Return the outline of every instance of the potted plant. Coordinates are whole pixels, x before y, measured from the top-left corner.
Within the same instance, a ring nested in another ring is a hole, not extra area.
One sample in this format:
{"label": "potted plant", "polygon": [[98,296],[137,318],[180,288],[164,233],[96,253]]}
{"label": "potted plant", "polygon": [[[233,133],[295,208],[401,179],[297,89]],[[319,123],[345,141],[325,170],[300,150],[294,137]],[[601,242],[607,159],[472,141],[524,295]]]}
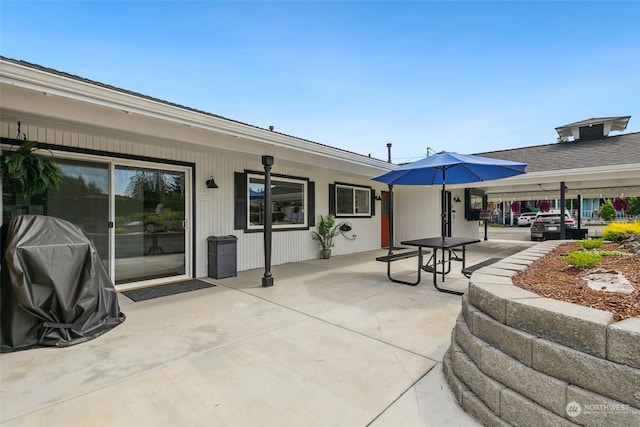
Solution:
{"label": "potted plant", "polygon": [[333,239],[335,237],[340,233],[339,226],[335,224],[335,217],[331,214],[329,214],[324,217],[320,214],[320,220],[317,226],[317,231],[312,231],[312,238],[320,243],[322,258],[325,259],[329,259],[331,255],[331,248],[334,246]]}
{"label": "potted plant", "polygon": [[4,183],[8,186],[8,190],[25,197],[40,193],[50,188],[57,189],[64,173],[53,159],[40,156],[34,153],[38,150],[36,141],[28,141],[25,136],[23,141],[17,149],[12,149],[7,152],[2,153],[2,157],[0,160],[0,177],[5,178]]}

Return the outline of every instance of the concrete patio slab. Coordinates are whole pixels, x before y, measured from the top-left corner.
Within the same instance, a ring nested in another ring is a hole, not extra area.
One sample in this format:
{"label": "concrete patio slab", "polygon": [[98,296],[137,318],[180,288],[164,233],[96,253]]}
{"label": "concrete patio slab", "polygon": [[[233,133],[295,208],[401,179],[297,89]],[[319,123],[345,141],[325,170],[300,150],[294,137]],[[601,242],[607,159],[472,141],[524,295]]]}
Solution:
{"label": "concrete patio slab", "polygon": [[[461,307],[461,296],[436,292],[428,274],[420,285],[414,287],[395,284],[386,279],[386,264],[374,261],[382,251],[274,266],[275,287],[261,288],[262,271],[252,270],[227,279],[203,279],[216,283],[216,287],[135,303],[120,294],[121,310],[128,316],[124,324],[91,341],[67,348],[40,348],[0,355],[1,424],[6,426],[59,425],[106,426],[115,425],[157,426],[172,425],[348,426],[383,425],[431,426],[436,425],[478,425],[457,404],[441,375],[442,357],[450,342],[450,334]],[[468,251],[468,260],[480,261],[509,251],[500,243],[483,242]],[[455,286],[465,289],[469,281],[456,269],[446,278],[446,287]],[[393,263],[399,274],[415,274],[416,260]]]}
{"label": "concrete patio slab", "polygon": [[460,413],[459,407],[452,392],[449,387],[442,372],[442,364],[439,363],[396,401],[369,426],[374,427],[407,427],[422,426],[463,427],[480,426],[478,422],[466,413]]}

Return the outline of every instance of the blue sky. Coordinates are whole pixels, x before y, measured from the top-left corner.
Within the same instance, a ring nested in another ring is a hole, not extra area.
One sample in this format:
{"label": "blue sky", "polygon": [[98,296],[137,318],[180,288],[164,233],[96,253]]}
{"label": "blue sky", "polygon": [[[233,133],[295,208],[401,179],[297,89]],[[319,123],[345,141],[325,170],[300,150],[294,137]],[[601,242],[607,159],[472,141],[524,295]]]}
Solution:
{"label": "blue sky", "polygon": [[627,132],[640,132],[640,2],[520,1],[317,2],[119,1],[0,1],[0,53],[4,56],[30,62],[265,128],[272,124],[276,131],[383,159],[387,157],[386,143],[393,143],[393,161],[408,161],[424,157],[427,149],[472,153],[556,142],[555,127],[593,117],[632,115]]}

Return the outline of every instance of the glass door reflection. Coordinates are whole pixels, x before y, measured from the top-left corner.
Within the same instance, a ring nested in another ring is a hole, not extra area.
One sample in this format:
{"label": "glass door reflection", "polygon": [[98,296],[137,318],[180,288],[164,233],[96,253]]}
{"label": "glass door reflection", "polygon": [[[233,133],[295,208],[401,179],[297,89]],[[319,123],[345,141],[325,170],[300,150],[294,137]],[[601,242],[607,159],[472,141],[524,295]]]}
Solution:
{"label": "glass door reflection", "polygon": [[115,281],[116,285],[175,276],[186,275],[186,242],[185,223],[186,217],[185,172],[116,165],[114,171],[115,203]]}

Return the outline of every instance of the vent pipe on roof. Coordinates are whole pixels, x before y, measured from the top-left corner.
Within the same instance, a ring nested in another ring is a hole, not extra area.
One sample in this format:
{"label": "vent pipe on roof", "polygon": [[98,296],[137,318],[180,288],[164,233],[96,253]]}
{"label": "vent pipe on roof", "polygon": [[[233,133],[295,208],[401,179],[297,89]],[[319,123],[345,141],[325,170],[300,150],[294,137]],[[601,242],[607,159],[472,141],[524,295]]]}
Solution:
{"label": "vent pipe on roof", "polygon": [[391,143],[387,143],[388,155],[388,162],[391,163],[392,163],[391,150],[392,145]]}

